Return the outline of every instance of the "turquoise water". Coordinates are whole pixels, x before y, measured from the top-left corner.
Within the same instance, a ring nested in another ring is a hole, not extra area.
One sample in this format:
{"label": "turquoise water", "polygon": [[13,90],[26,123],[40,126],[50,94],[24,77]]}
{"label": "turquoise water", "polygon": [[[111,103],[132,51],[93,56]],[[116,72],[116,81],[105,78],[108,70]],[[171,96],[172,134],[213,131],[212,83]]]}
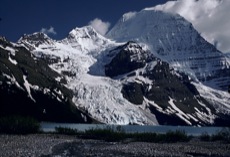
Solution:
{"label": "turquoise water", "polygon": [[[183,126],[148,126],[130,125],[123,125],[119,127],[126,132],[132,133],[139,132],[137,133],[150,132],[161,133],[165,133],[169,131],[183,130],[184,131],[189,135],[197,136],[202,134],[205,133],[209,134],[210,135],[214,134],[219,131],[223,129],[222,127],[203,127]],[[45,132],[51,132],[55,131],[55,127],[65,127],[80,130],[78,131],[83,131],[94,128],[106,128],[108,127],[116,129],[118,126],[119,125],[115,125],[95,124],[77,124],[57,123],[52,123],[42,122],[41,125],[42,130]]]}

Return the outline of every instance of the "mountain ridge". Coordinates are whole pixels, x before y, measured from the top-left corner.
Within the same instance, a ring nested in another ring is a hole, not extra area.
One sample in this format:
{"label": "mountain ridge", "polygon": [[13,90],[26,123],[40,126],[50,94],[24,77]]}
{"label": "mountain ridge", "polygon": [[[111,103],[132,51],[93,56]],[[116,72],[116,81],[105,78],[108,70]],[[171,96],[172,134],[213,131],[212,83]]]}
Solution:
{"label": "mountain ridge", "polygon": [[[194,125],[198,126],[207,125],[227,125],[230,120],[230,106],[229,101],[230,97],[226,90],[230,83],[229,72],[229,60],[221,52],[216,50],[215,47],[206,42],[192,26],[190,23],[180,16],[156,11],[143,11],[125,14],[108,34],[104,37],[97,33],[93,28],[89,26],[73,29],[66,38],[56,41],[43,34],[36,33],[22,37],[16,45],[25,47],[31,54],[34,61],[43,60],[47,67],[57,74],[52,75],[52,79],[72,93],[72,97],[69,98],[73,108],[79,110],[84,122],[84,117],[87,117],[87,122],[94,120],[104,123],[113,124],[127,124],[150,125],[166,124],[169,125]],[[17,57],[9,56],[7,62],[19,67]],[[36,85],[36,81],[33,83],[25,77],[21,77],[21,84],[29,84]],[[0,46],[1,53],[9,52],[11,48]],[[2,40],[1,45],[7,44],[6,40]],[[112,36],[113,32],[118,33],[116,37]],[[31,86],[26,90],[29,93]],[[33,92],[30,97],[34,98]],[[118,37],[122,39],[117,41]],[[4,62],[0,62],[4,66]]]}

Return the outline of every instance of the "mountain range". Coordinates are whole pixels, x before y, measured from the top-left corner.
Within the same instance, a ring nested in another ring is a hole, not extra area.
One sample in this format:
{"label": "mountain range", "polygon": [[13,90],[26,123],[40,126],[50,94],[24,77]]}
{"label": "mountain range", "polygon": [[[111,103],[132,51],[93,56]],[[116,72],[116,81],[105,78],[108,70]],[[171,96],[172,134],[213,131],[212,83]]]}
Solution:
{"label": "mountain range", "polygon": [[18,114],[32,116],[42,121],[89,123],[153,125],[189,125],[202,126],[206,125],[223,126],[230,126],[230,96],[228,92],[230,83],[230,62],[229,57],[218,50],[213,45],[209,43],[194,29],[193,25],[180,16],[155,10],[144,9],[139,12],[124,14],[114,27],[103,37],[90,26],[73,29],[63,40],[55,40],[42,33],[36,33],[28,35],[24,35],[15,43],[8,41],[3,37],[0,38],[0,94],[1,98],[0,115]]}

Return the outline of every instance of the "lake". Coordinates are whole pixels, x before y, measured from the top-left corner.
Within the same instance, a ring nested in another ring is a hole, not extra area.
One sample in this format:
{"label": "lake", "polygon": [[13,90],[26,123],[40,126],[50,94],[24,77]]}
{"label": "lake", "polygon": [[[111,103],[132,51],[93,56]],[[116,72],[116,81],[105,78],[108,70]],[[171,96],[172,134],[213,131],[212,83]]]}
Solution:
{"label": "lake", "polygon": [[41,129],[45,132],[53,132],[55,131],[55,127],[64,127],[69,128],[76,129],[80,131],[84,131],[90,129],[97,128],[104,129],[109,127],[115,129],[115,131],[118,126],[123,130],[126,132],[132,133],[139,132],[137,133],[150,132],[161,133],[165,133],[169,131],[183,130],[184,131],[189,135],[198,136],[204,133],[206,133],[210,135],[214,134],[223,129],[223,127],[203,127],[183,126],[164,126],[160,125],[156,126],[151,126],[145,125],[147,126],[131,125],[116,125],[96,124],[81,124],[61,123],[56,123],[42,122],[41,125]]}

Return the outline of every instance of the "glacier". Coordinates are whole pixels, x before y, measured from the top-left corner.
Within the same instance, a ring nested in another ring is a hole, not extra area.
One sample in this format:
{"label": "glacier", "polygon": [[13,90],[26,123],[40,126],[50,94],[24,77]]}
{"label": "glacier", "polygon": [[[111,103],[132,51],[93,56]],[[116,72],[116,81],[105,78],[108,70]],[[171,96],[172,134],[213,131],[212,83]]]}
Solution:
{"label": "glacier", "polygon": [[[69,33],[68,37],[60,41],[54,41],[44,34],[36,33],[20,39],[18,43],[27,47],[33,47],[33,54],[36,56],[44,55],[53,56],[60,58],[60,62],[52,64],[49,66],[62,75],[66,70],[73,75],[65,76],[68,82],[67,87],[75,92],[74,93],[73,101],[78,108],[87,112],[93,118],[101,122],[111,124],[135,124],[142,125],[147,124],[156,125],[158,123],[154,115],[146,116],[146,111],[140,109],[129,102],[123,97],[120,91],[122,86],[121,82],[104,76],[103,69],[98,68],[90,69],[91,66],[97,62],[102,63],[96,67],[103,67],[106,62],[99,60],[101,54],[105,53],[106,50],[114,48],[122,43],[116,43],[100,35],[91,26],[81,28],[76,28]],[[44,42],[40,43],[41,39],[39,38],[38,42],[29,40],[37,37],[38,36],[42,36]],[[106,61],[106,57],[102,59]]]}

